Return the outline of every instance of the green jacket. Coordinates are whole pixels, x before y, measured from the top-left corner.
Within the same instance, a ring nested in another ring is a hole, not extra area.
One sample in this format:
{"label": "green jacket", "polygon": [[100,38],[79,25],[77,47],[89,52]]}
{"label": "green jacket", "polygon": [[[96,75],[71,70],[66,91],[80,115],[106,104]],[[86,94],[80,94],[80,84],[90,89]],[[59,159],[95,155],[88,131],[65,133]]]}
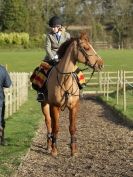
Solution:
{"label": "green jacket", "polygon": [[53,59],[56,54],[57,51],[61,44],[65,42],[65,41],[70,39],[70,34],[65,31],[64,30],[61,34],[61,39],[60,37],[59,43],[56,37],[56,34],[54,33],[49,33],[46,37],[46,55],[45,60],[49,60]]}

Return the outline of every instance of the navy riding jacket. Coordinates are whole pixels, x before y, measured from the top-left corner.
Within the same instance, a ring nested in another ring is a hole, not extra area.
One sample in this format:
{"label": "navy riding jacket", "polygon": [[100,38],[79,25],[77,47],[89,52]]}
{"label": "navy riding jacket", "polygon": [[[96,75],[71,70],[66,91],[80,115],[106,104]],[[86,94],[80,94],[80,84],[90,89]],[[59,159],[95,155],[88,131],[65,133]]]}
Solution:
{"label": "navy riding jacket", "polygon": [[9,88],[10,87],[12,82],[11,81],[10,77],[7,71],[4,66],[0,65],[0,106],[1,108],[5,99],[4,90],[4,88]]}

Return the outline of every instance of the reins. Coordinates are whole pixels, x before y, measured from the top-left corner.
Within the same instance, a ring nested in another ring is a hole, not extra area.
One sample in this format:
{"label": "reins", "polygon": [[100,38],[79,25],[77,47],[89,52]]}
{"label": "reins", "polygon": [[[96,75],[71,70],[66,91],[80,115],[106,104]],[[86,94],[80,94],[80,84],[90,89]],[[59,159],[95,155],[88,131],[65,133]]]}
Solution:
{"label": "reins", "polygon": [[[97,60],[94,64],[94,65],[91,64],[89,60],[89,57],[94,55],[91,55],[87,54],[84,48],[82,47],[81,46],[79,41],[77,38],[76,42],[77,40],[77,50],[79,51],[80,50],[84,56],[86,61],[85,64],[86,65],[91,66],[89,67],[93,68],[93,70],[90,76],[90,77],[86,83],[86,84],[90,81],[94,74],[95,70],[95,65],[97,64]],[[75,73],[76,75],[75,71],[73,72],[74,71],[70,72],[62,72],[57,68],[59,67],[55,66],[56,71],[61,74],[64,75],[70,75],[74,76]],[[75,94],[77,91],[77,89],[73,95],[73,93],[69,93],[68,91],[69,91],[71,87],[67,90],[65,90],[62,86],[59,81],[58,74],[57,75],[57,79],[58,83],[62,89],[63,89],[65,93],[70,94],[74,96],[78,96],[80,95],[75,95]],[[87,70],[88,68],[88,67],[84,69],[81,69],[81,71]],[[78,51],[77,53],[77,59],[78,57]],[[96,52],[95,55],[97,56]]]}
{"label": "reins", "polygon": [[58,73],[66,75],[70,75],[74,72],[62,72],[55,66],[56,69]]}
{"label": "reins", "polygon": [[[93,55],[90,55],[86,53],[85,49],[80,44],[79,40],[77,39],[77,48],[79,48],[79,49],[82,53],[84,55],[86,62],[85,62],[85,65],[87,65],[94,69],[93,70],[92,73],[91,73],[90,78],[88,79],[88,81],[86,81],[86,84],[89,83],[90,80],[90,81],[93,75],[94,75],[94,72],[95,72],[95,67],[97,63],[97,61],[95,62],[94,65],[93,65],[90,63],[89,58],[90,56],[93,56]],[[82,69],[81,71],[87,70],[88,68]],[[95,56],[99,56],[95,53]],[[77,56],[78,56],[78,52],[77,52]],[[94,51],[95,52],[95,51]],[[87,86],[87,85],[86,86]]]}
{"label": "reins", "polygon": [[[78,87],[77,88],[75,92],[73,93],[74,92],[69,92],[69,91],[72,87],[73,85],[73,81],[72,83],[72,84],[69,89],[65,90],[61,84],[60,85],[58,74],[57,75],[57,80],[59,85],[62,89],[62,90],[70,95],[71,94],[73,96],[78,96],[80,95],[75,95],[76,91],[77,93]],[[74,74],[77,74],[74,72],[60,72],[58,68],[55,66],[56,70],[59,74],[65,75],[69,75],[70,76],[71,75],[72,76],[72,80],[74,81],[75,77],[74,78]]]}
{"label": "reins", "polygon": [[[55,65],[55,68],[57,72],[57,80],[58,84],[64,92],[65,100],[64,104],[61,106],[61,111],[64,111],[66,107],[68,99],[70,95],[72,96],[79,96],[79,94],[77,95],[76,93],[78,90],[78,85],[77,88],[73,93],[73,89],[70,93],[70,89],[73,88],[73,83],[75,78],[74,77],[74,72],[66,72],[68,73],[64,72],[60,72],[60,71]],[[60,85],[59,77],[58,73],[62,75],[68,75],[67,81],[68,80],[71,75],[72,77],[72,84],[66,91],[63,86],[63,85],[66,81],[66,79],[62,85],[61,83]]]}
{"label": "reins", "polygon": [[[75,71],[69,72],[61,72],[58,67],[59,66],[54,66],[57,72],[57,80],[58,84],[64,92],[65,100],[64,104],[61,107],[62,112],[65,108],[67,104],[67,101],[70,95],[73,96],[80,96],[79,95],[79,94],[77,95],[76,92],[77,92],[79,88],[78,89],[78,85],[77,83],[77,88],[73,93],[73,84],[74,80],[76,83],[76,76],[75,78],[76,73]],[[94,74],[95,70],[95,67],[97,63],[97,61],[92,65],[89,59],[90,56],[94,56],[93,55],[89,55],[85,50],[80,44],[79,40],[77,38],[76,42],[77,40],[77,59],[78,57],[78,52],[80,51],[83,55],[84,56],[86,61],[85,60],[85,65],[90,66],[88,67],[80,70],[82,71],[86,70],[90,67],[94,69],[93,70],[91,74],[89,79],[87,80],[86,85],[89,82]],[[61,84],[59,78],[59,74],[64,75],[69,75],[67,79],[68,80],[71,75],[72,79],[72,83],[68,89],[66,90],[63,86],[66,81],[65,79],[63,83],[64,84]],[[97,56],[99,56],[96,53],[94,54]]]}

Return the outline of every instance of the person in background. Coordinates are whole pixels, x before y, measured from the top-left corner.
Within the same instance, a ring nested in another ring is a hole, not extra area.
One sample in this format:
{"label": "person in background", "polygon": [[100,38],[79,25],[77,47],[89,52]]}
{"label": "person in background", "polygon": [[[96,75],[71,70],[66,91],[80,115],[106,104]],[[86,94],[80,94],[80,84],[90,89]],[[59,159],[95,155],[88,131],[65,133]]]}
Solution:
{"label": "person in background", "polygon": [[4,140],[4,136],[5,122],[4,118],[5,112],[5,101],[4,88],[8,88],[10,87],[12,82],[11,81],[10,77],[7,71],[4,66],[0,65],[0,145],[4,145],[5,141]]}

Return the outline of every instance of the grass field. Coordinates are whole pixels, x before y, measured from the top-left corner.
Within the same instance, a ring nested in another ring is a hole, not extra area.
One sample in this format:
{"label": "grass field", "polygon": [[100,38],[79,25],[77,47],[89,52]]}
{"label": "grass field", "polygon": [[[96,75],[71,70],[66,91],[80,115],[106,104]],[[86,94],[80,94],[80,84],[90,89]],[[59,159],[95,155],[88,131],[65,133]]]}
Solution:
{"label": "grass field", "polygon": [[105,66],[104,70],[109,71],[124,70],[130,71],[131,70],[132,72],[133,68],[133,50],[104,50],[103,52],[103,50],[98,52],[100,56],[102,56],[104,60]]}
{"label": "grass field", "polygon": [[[21,72],[28,72],[33,70],[41,61],[44,57],[45,55],[45,51],[43,50],[39,50],[35,49],[37,50],[10,50],[12,51],[6,50],[0,50],[0,64],[7,65],[9,71],[14,72],[20,71]],[[114,71],[123,69],[126,70],[133,70],[133,50],[101,50],[97,52],[104,60],[104,64],[105,66],[103,70],[110,71]]]}
{"label": "grass field", "polygon": [[44,53],[46,53],[42,50],[37,50],[37,49],[35,50],[16,50],[18,51],[14,50],[10,51],[8,50],[4,50],[0,51],[0,64],[7,65],[8,69],[8,71],[13,72],[28,72],[32,71],[35,67],[39,65],[41,61],[44,57]]}

